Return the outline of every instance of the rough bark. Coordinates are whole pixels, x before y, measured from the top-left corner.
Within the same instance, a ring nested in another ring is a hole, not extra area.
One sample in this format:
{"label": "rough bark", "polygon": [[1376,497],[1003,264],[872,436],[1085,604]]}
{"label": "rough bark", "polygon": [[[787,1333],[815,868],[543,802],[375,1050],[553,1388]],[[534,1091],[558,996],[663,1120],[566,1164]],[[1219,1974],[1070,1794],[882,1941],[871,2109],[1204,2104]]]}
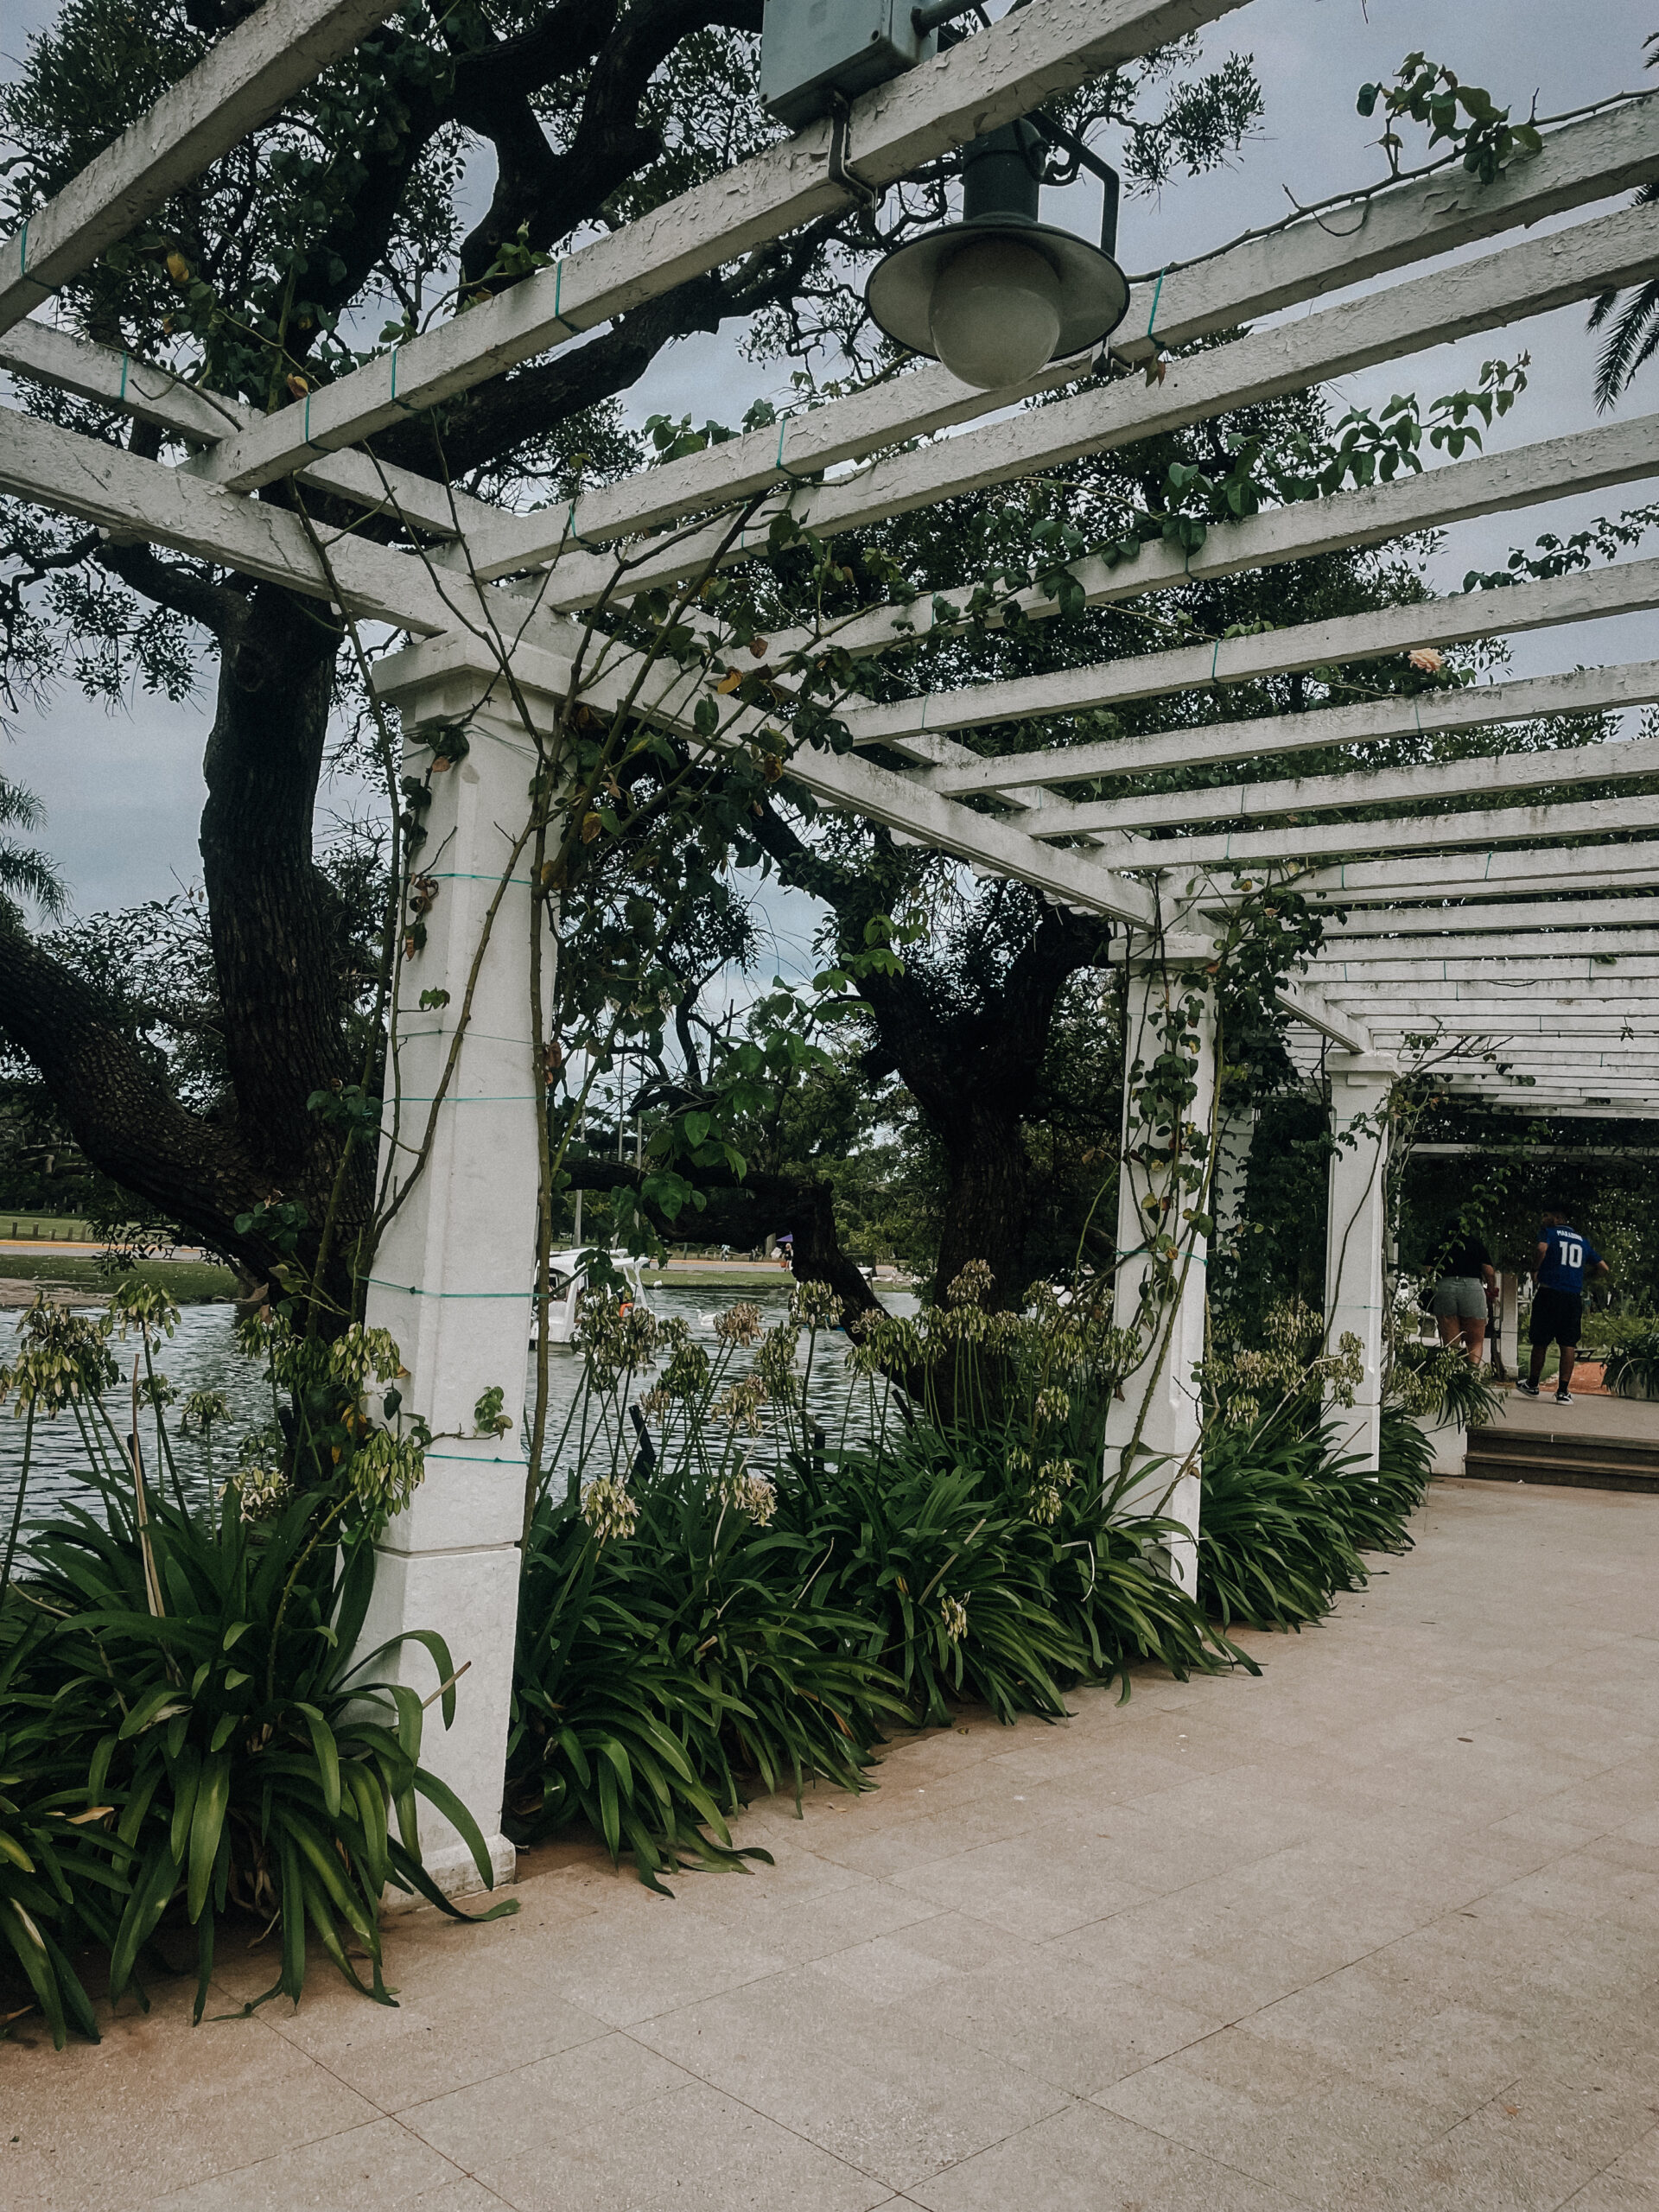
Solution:
{"label": "rough bark", "polygon": [[[990,976],[945,975],[930,958],[911,959],[901,976],[868,976],[860,985],[879,1039],[866,1064],[872,1076],[895,1072],[914,1096],[945,1153],[948,1179],[934,1291],[941,1295],[969,1260],[984,1260],[995,1277],[994,1303],[1018,1307],[1027,1292],[1026,1248],[1033,1202],[1031,1169],[1023,1127],[1039,1087],[1056,1003],[1069,977],[1100,962],[1110,931],[1105,924],[1046,907],[1020,932],[1013,955]],[[859,949],[866,924],[893,897],[893,884],[875,870],[843,868],[815,853],[775,810],[770,809],[755,823],[756,836],[779,864],[784,878],[825,900],[837,917],[843,950]],[[1004,885],[991,898],[1027,901],[1031,894]]]}

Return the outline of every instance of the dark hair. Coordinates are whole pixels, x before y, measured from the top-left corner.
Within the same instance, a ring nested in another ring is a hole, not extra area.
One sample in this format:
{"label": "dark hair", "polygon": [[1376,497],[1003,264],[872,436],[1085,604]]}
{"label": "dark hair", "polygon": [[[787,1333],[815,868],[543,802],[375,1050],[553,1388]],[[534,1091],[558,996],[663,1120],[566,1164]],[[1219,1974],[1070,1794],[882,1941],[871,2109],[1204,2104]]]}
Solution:
{"label": "dark hair", "polygon": [[1544,1205],[1541,1211],[1545,1216],[1554,1215],[1558,1216],[1564,1221],[1571,1221],[1571,1210],[1560,1203],[1558,1199],[1552,1199]]}

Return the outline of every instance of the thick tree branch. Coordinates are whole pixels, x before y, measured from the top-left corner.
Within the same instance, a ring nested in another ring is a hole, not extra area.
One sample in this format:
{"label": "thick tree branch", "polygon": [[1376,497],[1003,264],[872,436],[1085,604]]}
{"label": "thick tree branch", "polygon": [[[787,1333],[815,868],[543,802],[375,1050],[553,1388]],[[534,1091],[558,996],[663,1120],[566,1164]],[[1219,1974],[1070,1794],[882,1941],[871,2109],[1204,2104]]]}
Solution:
{"label": "thick tree branch", "polygon": [[182,1109],[167,1086],[157,1058],[107,1019],[92,988],[39,948],[13,913],[0,906],[0,1036],[35,1064],[82,1150],[101,1170],[216,1248],[231,1253],[257,1272],[266,1271],[279,1255],[258,1238],[237,1237],[232,1221],[268,1197],[270,1185],[260,1162],[245,1152],[233,1132]]}
{"label": "thick tree branch", "polygon": [[149,546],[136,543],[105,540],[93,551],[99,564],[151,601],[171,610],[208,630],[226,650],[232,648],[246,617],[246,600],[239,591],[213,583],[200,573],[159,557]]}
{"label": "thick tree branch", "polygon": [[[847,1310],[857,1313],[885,1311],[860,1270],[843,1253],[839,1243],[831,1185],[821,1179],[753,1171],[741,1182],[714,1177],[700,1185],[706,1200],[704,1209],[671,1219],[646,1201],[642,1208],[655,1230],[666,1243],[688,1239],[753,1248],[770,1236],[790,1235],[793,1240],[792,1271],[797,1280],[824,1281],[835,1291]],[[566,1162],[572,1186],[598,1192],[625,1187],[639,1194],[645,1172],[626,1162],[575,1159]]]}

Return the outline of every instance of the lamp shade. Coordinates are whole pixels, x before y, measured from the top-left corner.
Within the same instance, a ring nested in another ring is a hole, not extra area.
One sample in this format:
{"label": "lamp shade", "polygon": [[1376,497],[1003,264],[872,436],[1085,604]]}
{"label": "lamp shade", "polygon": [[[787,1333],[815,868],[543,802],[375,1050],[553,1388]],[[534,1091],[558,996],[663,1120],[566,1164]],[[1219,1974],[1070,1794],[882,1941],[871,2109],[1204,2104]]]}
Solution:
{"label": "lamp shade", "polygon": [[[868,283],[866,298],[872,317],[885,333],[910,351],[944,360],[964,381],[988,391],[1025,380],[1051,359],[1065,358],[1102,342],[1121,322],[1128,304],[1128,283],[1116,263],[1100,249],[1059,228],[1018,217],[982,216],[931,232],[899,247],[877,264]],[[1046,265],[1052,289],[1038,273],[1038,264]]]}

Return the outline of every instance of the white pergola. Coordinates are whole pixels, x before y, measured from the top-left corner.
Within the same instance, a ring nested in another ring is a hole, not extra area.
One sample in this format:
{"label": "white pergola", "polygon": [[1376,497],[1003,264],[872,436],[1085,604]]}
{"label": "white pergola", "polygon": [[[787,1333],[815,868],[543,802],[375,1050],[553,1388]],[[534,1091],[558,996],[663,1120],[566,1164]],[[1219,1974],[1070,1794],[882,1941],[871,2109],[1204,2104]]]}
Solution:
{"label": "white pergola", "polygon": [[[1659,265],[1659,214],[1619,200],[1659,175],[1659,105],[1630,99],[1563,125],[1487,187],[1452,168],[1377,193],[1357,230],[1306,219],[1135,289],[1112,368],[1135,368],[1192,340],[1306,310],[1133,376],[1061,360],[1017,389],[982,393],[933,364],[551,509],[514,514],[372,457],[372,435],[849,201],[849,173],[878,191],[961,143],[1241,5],[1243,0],[1039,0],[854,103],[841,136],[823,122],[269,416],[53,326],[52,294],[391,11],[389,0],[296,0],[257,10],[0,250],[0,365],[163,427],[175,457],[153,461],[12,410],[0,413],[0,488],[104,528],[231,565],[408,634],[378,679],[409,731],[465,715],[473,751],[438,791],[429,824],[447,865],[416,980],[425,988],[464,978],[534,750],[502,693],[493,638],[509,638],[518,697],[550,720],[569,688],[583,620],[629,554],[631,592],[761,553],[779,510],[820,531],[855,528],[1649,279]],[[1659,1070],[1659,798],[1562,795],[1659,773],[1659,741],[1503,754],[1403,771],[1365,766],[1369,743],[1659,702],[1659,656],[1519,680],[984,758],[968,734],[991,723],[1059,722],[1088,709],[1656,607],[1659,560],[1629,559],[1582,574],[890,702],[849,702],[853,753],[797,747],[788,773],[818,800],[1122,925],[1133,970],[1131,1058],[1159,987],[1143,957],[1157,925],[1166,957],[1203,963],[1242,873],[1281,865],[1347,917],[1283,997],[1305,1061],[1322,1058],[1334,1096],[1327,1319],[1361,1338],[1365,1365],[1349,1441],[1375,1462],[1382,1338],[1384,1181],[1379,1108],[1427,1034],[1449,1089],[1552,1115],[1646,1116]],[[430,1759],[477,1813],[503,1872],[513,1854],[498,1834],[524,1463],[517,1445],[466,1434],[480,1388],[505,1379],[517,1414],[536,1189],[526,885],[514,882],[497,923],[430,1162],[377,1255],[370,1316],[397,1335],[412,1375],[405,1402],[441,1434],[414,1505],[386,1533],[371,1637],[435,1622],[470,1661],[456,1726]],[[1151,545],[1132,563],[1073,563],[1087,604],[1103,605],[1659,474],[1659,416],[1649,415],[1263,513],[1212,532],[1191,558]],[[1197,1529],[1195,1364],[1203,1346],[1202,1268],[1192,1269],[1141,1444],[1181,1472],[1172,1510]],[[430,541],[422,554],[324,531],[249,494],[288,476],[364,509],[394,505]],[[1283,773],[1207,791],[1092,803],[1060,795],[1088,777],[1272,758]],[[397,1069],[404,1101],[431,1099],[455,1036],[453,1004],[404,1027]],[[836,632],[860,656],[950,625],[933,603],[877,608]],[[683,729],[702,681],[670,669],[647,681],[638,711]],[[440,1824],[427,1843],[439,1879],[466,1886],[466,1857]],[[1217,1211],[1235,1204],[1243,1145],[1224,1132]],[[1304,777],[1298,755],[1349,747],[1351,771]],[[699,516],[758,499],[741,537]],[[621,666],[582,690],[602,708],[632,680]],[[720,742],[741,740],[755,715],[724,702]],[[1126,1175],[1118,1249],[1141,1241]],[[1074,382],[1066,397],[1008,415],[1010,402]],[[1122,1262],[1119,1300],[1134,1303],[1140,1259]],[[1214,1104],[1211,1053],[1193,1116]]]}

